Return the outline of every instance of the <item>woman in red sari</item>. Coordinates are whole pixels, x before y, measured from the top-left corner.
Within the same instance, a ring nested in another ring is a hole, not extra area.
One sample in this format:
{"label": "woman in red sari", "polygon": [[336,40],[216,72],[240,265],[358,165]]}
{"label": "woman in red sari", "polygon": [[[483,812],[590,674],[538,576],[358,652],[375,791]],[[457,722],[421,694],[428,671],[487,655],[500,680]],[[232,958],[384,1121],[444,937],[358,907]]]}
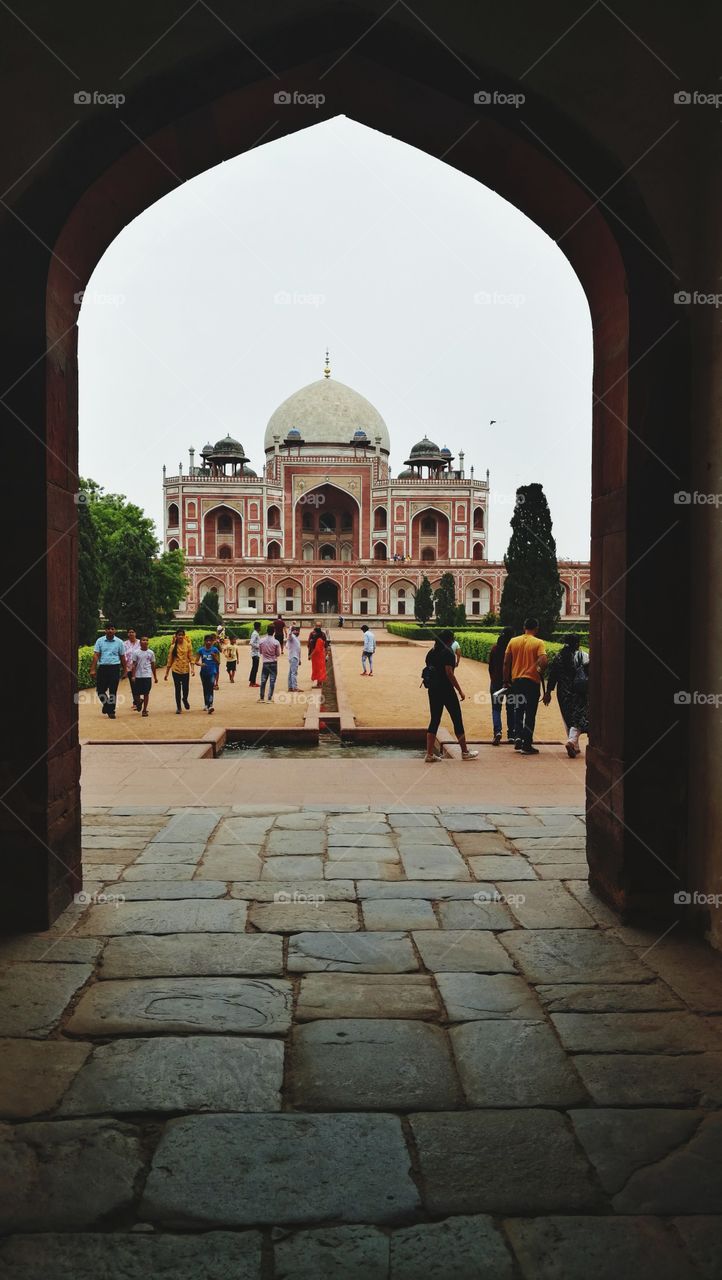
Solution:
{"label": "woman in red sari", "polygon": [[326,639],[322,630],[318,628],[315,635],[315,639],[310,649],[312,683],[312,687],[320,687],[325,680],[327,675],[326,664]]}

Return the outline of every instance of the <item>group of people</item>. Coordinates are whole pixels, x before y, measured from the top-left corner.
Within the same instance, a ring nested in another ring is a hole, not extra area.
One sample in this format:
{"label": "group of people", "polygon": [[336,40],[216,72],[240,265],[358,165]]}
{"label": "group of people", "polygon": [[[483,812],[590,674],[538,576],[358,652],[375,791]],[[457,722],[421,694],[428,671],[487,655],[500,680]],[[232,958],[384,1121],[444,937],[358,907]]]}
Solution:
{"label": "group of people", "polygon": [[[511,628],[505,628],[490,651],[489,664],[493,743],[497,747],[502,741],[502,705],[506,705],[507,739],[521,755],[540,754],[533,741],[539,700],[548,706],[555,688],[567,735],[565,748],[571,760],[580,755],[579,737],[588,732],[588,702],[589,654],[581,648],[580,635],[571,633],[550,664],[544,642],[538,636],[539,623],[535,617],[525,619],[523,634],[515,636]],[[456,675],[461,653],[452,631],[443,631],[427,655],[421,679],[428,692],[430,716],[427,732],[426,763],[436,763],[439,758],[435,753],[436,736],[443,710],[448,710],[464,761],[475,758],[479,753],[468,749],[460,704],[465,698]]]}

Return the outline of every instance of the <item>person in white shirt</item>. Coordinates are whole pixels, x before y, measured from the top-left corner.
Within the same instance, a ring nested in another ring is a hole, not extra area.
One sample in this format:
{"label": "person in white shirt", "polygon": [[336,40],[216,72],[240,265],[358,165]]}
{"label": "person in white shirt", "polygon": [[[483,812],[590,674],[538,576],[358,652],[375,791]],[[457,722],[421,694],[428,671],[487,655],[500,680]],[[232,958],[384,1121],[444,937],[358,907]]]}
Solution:
{"label": "person in white shirt", "polygon": [[282,651],[280,641],[274,637],[274,624],[269,624],[266,635],[260,642],[259,646],[262,663],[260,691],[259,701],[264,702],[266,685],[269,682],[269,692],[268,703],[272,702],[278,671],[278,659]]}
{"label": "person in white shirt", "polygon": [[131,628],[127,633],[127,638],[124,643],[124,649],[127,673],[132,702],[134,711],[141,711],[141,701],[137,696],[134,688],[133,667],[134,662],[137,655],[140,651],[140,643],[137,638],[135,630]]}
{"label": "person in white shirt", "polygon": [[132,674],[134,693],[138,701],[138,705],[142,707],[142,716],[148,716],[148,706],[152,682],[157,683],[156,663],[154,651],[149,648],[149,640],[148,636],[142,636],[139,645],[139,649],[134,658]]}
{"label": "person in white shirt", "polygon": [[[373,657],[376,647],[376,642],[374,634],[365,623],[361,629],[363,637],[362,648],[362,676],[368,675],[373,677]],[[369,669],[367,674],[366,667],[367,661]]]}
{"label": "person in white shirt", "polygon": [[293,626],[288,634],[287,645],[289,663],[288,680],[288,690],[293,692],[298,691],[297,677],[299,665],[301,660],[300,626]]}
{"label": "person in white shirt", "polygon": [[260,634],[255,623],[254,623],[249,642],[251,657],[251,666],[249,680],[249,687],[254,688],[258,687],[257,677],[260,658]]}

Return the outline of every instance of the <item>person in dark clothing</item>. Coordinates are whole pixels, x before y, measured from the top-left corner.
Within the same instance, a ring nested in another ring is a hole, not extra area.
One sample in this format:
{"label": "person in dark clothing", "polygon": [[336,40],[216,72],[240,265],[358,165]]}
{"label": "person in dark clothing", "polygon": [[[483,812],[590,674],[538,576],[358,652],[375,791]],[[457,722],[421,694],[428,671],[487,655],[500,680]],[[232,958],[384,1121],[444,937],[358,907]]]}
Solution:
{"label": "person in dark clothing", "polygon": [[507,737],[509,742],[515,741],[516,737],[514,722],[514,707],[507,696],[497,697],[500,690],[504,688],[504,658],[507,645],[513,634],[513,629],[508,627],[503,629],[490,652],[488,661],[490,684],[493,736],[493,745],[498,746],[502,739],[502,718],[501,703],[506,702]]}
{"label": "person in dark clothing", "polygon": [[580,635],[571,634],[566,638],[563,646],[550,665],[546,691],[543,701],[547,706],[556,687],[559,707],[567,732],[566,752],[571,759],[581,754],[579,746],[579,734],[589,732],[588,715],[588,678],[589,656],[580,646]]}
{"label": "person in dark clothing", "polygon": [[462,751],[462,759],[469,760],[478,757],[478,751],[469,749],[466,740],[460,702],[466,698],[456,679],[456,659],[451,647],[454,637],[453,632],[447,630],[441,633],[432,650],[427,653],[423,679],[428,691],[430,715],[427,733],[426,763],[435,763],[438,759],[434,752],[436,736],[444,708],[449,712],[457,739]]}

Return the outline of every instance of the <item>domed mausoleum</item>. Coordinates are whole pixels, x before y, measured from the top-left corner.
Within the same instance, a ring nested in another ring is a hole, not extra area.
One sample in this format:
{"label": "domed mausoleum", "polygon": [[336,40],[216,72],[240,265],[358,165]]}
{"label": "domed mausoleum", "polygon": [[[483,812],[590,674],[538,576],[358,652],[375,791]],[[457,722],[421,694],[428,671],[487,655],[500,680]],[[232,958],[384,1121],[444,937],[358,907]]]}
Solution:
{"label": "domed mausoleum", "polygon": [[[224,617],[242,619],[276,613],[308,619],[321,615],[414,618],[414,594],[425,574],[435,587],[444,572],[454,573],[458,599],[471,619],[498,610],[505,573],[503,564],[488,562],[489,478],[475,479],[473,466],[466,474],[463,451],[455,455],[425,434],[411,448],[402,470],[394,478],[390,466],[391,444],[388,426],[378,409],[359,392],[332,377],[327,353],[323,376],[288,396],[271,414],[264,435],[265,459],[261,475],[252,470],[242,444],[230,434],[200,450],[200,466],[191,448],[189,469],[164,477],[165,546],[184,549],[190,588],[178,617],[191,618],[207,589],[216,588]],[[565,613],[582,617],[589,608],[589,565],[564,563],[559,569],[565,586]],[[444,422],[443,433],[453,432],[453,424]]]}

